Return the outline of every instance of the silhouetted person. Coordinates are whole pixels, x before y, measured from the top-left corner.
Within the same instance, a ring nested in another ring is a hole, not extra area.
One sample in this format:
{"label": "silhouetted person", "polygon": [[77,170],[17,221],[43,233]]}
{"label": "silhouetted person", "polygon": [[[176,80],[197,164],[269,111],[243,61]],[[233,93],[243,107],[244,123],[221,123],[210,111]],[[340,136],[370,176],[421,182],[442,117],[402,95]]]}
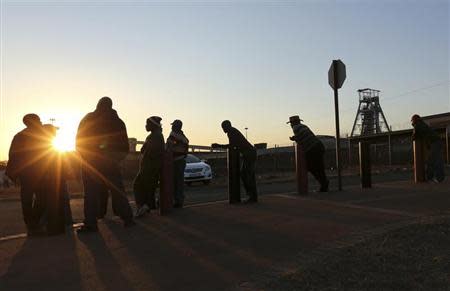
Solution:
{"label": "silhouetted person", "polygon": [[258,201],[257,194],[255,171],[256,161],[257,155],[256,150],[252,144],[243,136],[241,132],[232,126],[230,120],[224,120],[221,125],[223,130],[227,135],[229,140],[229,145],[223,145],[215,143],[211,145],[214,148],[220,147],[221,148],[234,148],[238,150],[242,155],[243,161],[240,173],[241,173],[241,178],[245,188],[246,192],[249,197],[244,203],[253,203]]}
{"label": "silhouetted person", "polygon": [[[62,154],[54,150],[52,143],[56,135],[57,128],[50,124],[43,125],[44,133],[44,138],[46,145],[46,150],[44,170],[45,172],[42,182],[42,187],[46,197],[45,204],[45,211],[47,215],[47,235],[55,235],[65,233],[65,226],[71,223],[70,205],[66,205],[69,203],[67,195],[68,195],[66,185],[67,175]],[[68,219],[66,224],[66,218]]]}
{"label": "silhouetted person", "polygon": [[43,158],[45,154],[45,146],[43,142],[43,128],[39,116],[35,114],[28,114],[23,117],[23,122],[27,127],[15,135],[12,141],[9,152],[9,158],[5,174],[15,183],[19,182],[21,189],[21,201],[24,221],[27,228],[28,235],[42,234],[40,222],[43,212],[45,198],[41,186],[43,170],[42,171]]}
{"label": "silhouetted person", "polygon": [[421,140],[429,151],[427,162],[427,166],[426,173],[428,181],[441,182],[444,180],[445,176],[444,168],[443,151],[443,143],[440,138],[438,134],[425,123],[419,115],[414,114],[411,119],[412,126],[414,127],[413,131],[412,140]]}
{"label": "silhouetted person", "polygon": [[127,198],[120,170],[120,163],[126,156],[129,150],[128,137],[125,124],[119,117],[117,113],[112,107],[112,100],[108,97],[104,97],[99,100],[95,111],[87,114],[81,121],[78,129],[76,141],[76,147],[82,159],[82,176],[85,194],[84,199],[84,224],[77,232],[90,232],[97,231],[97,218],[100,212],[100,199],[99,194],[105,191],[109,191],[111,195],[113,211],[117,215],[124,221],[124,226],[126,227],[134,225],[132,211]]}
{"label": "silhouetted person", "polygon": [[133,185],[136,203],[137,205],[136,217],[141,217],[151,210],[156,208],[155,199],[155,194],[160,178],[161,170],[165,148],[164,138],[162,133],[161,118],[157,116],[152,116],[146,120],[146,127],[147,132],[152,132],[147,137],[141,149],[141,153],[140,168]]}
{"label": "silhouetted person", "polygon": [[290,137],[290,140],[295,141],[301,145],[305,153],[305,158],[307,166],[308,171],[313,175],[320,184],[320,192],[328,192],[329,181],[326,176],[325,172],[324,161],[325,148],[323,144],[307,126],[301,123],[302,120],[297,116],[290,116],[288,123],[290,123],[294,134],[294,136]]}
{"label": "silhouetted person", "polygon": [[186,165],[186,158],[188,150],[189,141],[182,131],[182,120],[175,120],[172,124],[172,130],[167,140],[167,149],[173,153],[174,167],[173,166],[174,182],[173,196],[174,198],[174,208],[182,208],[184,203],[184,172]]}

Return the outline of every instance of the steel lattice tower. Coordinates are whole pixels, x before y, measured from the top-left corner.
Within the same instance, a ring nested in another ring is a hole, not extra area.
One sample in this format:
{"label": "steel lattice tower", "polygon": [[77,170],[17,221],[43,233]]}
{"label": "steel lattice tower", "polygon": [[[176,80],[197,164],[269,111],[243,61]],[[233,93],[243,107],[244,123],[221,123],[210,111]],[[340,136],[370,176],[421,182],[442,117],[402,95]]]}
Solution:
{"label": "steel lattice tower", "polygon": [[368,88],[364,89],[360,89],[357,91],[359,95],[359,105],[358,109],[353,126],[351,136],[361,136],[381,133],[383,132],[390,131],[390,129],[381,107],[379,101],[379,97],[380,91]]}

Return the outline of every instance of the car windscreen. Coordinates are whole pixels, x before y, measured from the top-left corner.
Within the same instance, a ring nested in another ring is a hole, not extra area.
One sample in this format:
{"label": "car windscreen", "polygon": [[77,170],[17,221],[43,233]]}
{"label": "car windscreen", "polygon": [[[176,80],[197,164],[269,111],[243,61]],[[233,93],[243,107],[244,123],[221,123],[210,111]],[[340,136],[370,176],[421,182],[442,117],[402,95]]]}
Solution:
{"label": "car windscreen", "polygon": [[195,156],[191,155],[187,155],[186,159],[186,163],[197,163],[201,162],[201,160]]}

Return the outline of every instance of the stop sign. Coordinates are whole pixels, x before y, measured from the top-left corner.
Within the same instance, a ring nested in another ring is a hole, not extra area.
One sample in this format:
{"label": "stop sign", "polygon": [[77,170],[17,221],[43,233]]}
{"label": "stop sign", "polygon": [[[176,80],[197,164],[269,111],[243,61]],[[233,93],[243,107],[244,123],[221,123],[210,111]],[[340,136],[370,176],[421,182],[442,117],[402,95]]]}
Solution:
{"label": "stop sign", "polygon": [[328,80],[329,84],[333,89],[337,89],[341,88],[346,78],[346,68],[344,63],[340,60],[333,60],[333,61],[328,72]]}

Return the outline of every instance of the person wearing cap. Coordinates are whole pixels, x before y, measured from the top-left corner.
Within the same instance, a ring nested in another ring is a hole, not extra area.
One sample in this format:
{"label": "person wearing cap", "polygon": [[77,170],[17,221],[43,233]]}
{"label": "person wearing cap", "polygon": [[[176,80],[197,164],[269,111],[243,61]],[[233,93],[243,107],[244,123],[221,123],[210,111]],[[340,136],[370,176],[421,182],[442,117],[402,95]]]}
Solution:
{"label": "person wearing cap", "polygon": [[290,117],[288,123],[290,123],[294,136],[290,137],[290,140],[295,141],[301,145],[305,153],[305,158],[308,170],[315,178],[320,184],[320,192],[328,192],[329,181],[326,176],[324,164],[324,160],[325,148],[323,144],[307,126],[301,123],[303,120],[300,119],[298,115]]}
{"label": "person wearing cap", "polygon": [[177,119],[173,121],[172,126],[172,130],[167,140],[166,144],[167,150],[173,153],[173,161],[174,187],[173,191],[174,203],[174,208],[182,208],[184,203],[184,172],[186,165],[186,158],[188,150],[189,141],[182,131],[182,121]]}
{"label": "person wearing cap", "polygon": [[43,234],[43,230],[40,224],[40,220],[44,210],[45,199],[41,185],[43,172],[41,167],[44,163],[45,147],[43,136],[43,129],[41,121],[38,115],[34,114],[28,114],[23,117],[23,123],[27,127],[15,135],[11,143],[9,151],[9,158],[5,173],[13,182],[20,184],[20,193],[23,218],[27,228],[27,232],[29,236]]}
{"label": "person wearing cap", "polygon": [[139,171],[134,181],[133,186],[135,198],[137,206],[136,217],[141,217],[148,213],[152,209],[156,209],[155,194],[160,178],[163,156],[165,149],[164,137],[162,133],[161,118],[157,116],[152,116],[146,120],[146,124],[145,127],[147,132],[151,132],[147,137],[141,149],[141,158]]}
{"label": "person wearing cap", "polygon": [[421,140],[429,150],[428,158],[426,163],[427,165],[426,172],[427,180],[439,183],[443,181],[445,177],[443,154],[443,143],[438,134],[426,124],[420,116],[416,114],[414,114],[411,119],[411,123],[414,129],[413,128],[412,140]]}
{"label": "person wearing cap", "polygon": [[241,173],[241,179],[244,185],[244,187],[249,197],[244,203],[256,203],[258,200],[255,173],[256,161],[257,155],[256,150],[252,144],[246,139],[240,131],[232,126],[230,120],[226,120],[222,122],[221,126],[223,130],[227,135],[230,143],[225,145],[214,143],[212,145],[213,148],[236,148],[242,155],[243,161],[240,173]]}
{"label": "person wearing cap", "polygon": [[77,230],[79,233],[92,232],[97,232],[97,218],[100,212],[100,208],[99,203],[102,203],[98,194],[104,191],[110,192],[112,201],[113,212],[122,219],[126,228],[135,225],[131,208],[127,199],[120,168],[120,163],[126,156],[129,150],[128,137],[126,127],[124,123],[119,117],[116,111],[112,107],[112,100],[108,97],[103,97],[98,102],[95,111],[87,114],[80,122],[76,138],[76,148],[81,158],[82,162],[81,171],[85,194],[84,199],[84,225]]}

